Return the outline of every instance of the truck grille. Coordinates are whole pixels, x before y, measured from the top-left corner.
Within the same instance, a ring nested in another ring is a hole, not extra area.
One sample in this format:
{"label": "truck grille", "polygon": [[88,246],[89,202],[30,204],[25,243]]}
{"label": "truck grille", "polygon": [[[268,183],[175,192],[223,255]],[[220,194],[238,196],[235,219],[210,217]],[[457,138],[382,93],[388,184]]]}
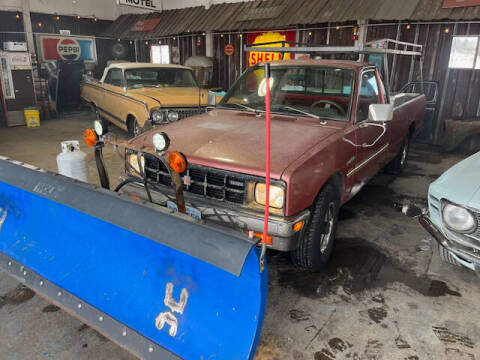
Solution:
{"label": "truck grille", "polygon": [[[216,200],[238,204],[246,204],[247,185],[248,179],[242,175],[196,165],[189,165],[185,175],[190,177],[190,185],[183,184],[184,191]],[[167,186],[172,186],[171,178],[165,165],[156,157],[145,153],[145,169],[147,178],[157,183]]]}
{"label": "truck grille", "polygon": [[203,107],[195,107],[193,108],[177,108],[167,109],[169,110],[176,111],[179,115],[179,120],[182,119],[190,117],[195,115],[205,113],[207,108]]}

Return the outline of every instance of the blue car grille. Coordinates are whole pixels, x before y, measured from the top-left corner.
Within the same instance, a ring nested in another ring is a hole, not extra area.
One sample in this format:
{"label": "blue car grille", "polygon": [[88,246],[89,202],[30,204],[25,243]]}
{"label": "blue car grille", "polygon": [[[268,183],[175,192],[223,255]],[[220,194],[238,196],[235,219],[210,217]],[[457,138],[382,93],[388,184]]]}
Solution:
{"label": "blue car grille", "polygon": [[471,234],[469,234],[469,236],[475,239],[480,241],[480,212],[475,212],[473,213],[476,219],[477,227],[475,232]]}

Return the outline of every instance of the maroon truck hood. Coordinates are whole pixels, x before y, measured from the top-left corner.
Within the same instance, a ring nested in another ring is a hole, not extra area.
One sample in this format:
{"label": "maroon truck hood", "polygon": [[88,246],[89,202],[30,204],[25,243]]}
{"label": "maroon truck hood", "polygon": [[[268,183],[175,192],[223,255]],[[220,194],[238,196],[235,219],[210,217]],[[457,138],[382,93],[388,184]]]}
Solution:
{"label": "maroon truck hood", "polygon": [[[143,134],[131,141],[138,145],[152,145],[152,135],[163,130],[171,140],[170,150],[183,152],[191,163],[261,176],[264,174],[265,149],[265,120],[264,116],[256,117],[253,113],[228,110],[214,110],[208,113],[156,128]],[[271,166],[272,178],[280,179],[284,170],[304,153],[330,135],[340,130],[342,125],[337,123],[333,126],[320,125],[316,119],[286,116],[272,115],[271,138]]]}

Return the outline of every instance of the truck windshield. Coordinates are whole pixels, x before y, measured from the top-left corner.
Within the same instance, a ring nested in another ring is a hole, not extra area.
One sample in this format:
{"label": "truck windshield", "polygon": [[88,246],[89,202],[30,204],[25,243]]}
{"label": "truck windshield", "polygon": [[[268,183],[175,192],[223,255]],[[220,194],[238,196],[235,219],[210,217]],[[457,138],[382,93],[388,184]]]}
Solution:
{"label": "truck windshield", "polygon": [[179,68],[140,68],[136,69],[129,69],[125,71],[125,79],[128,88],[157,87],[197,87],[197,84],[191,70]]}
{"label": "truck windshield", "polygon": [[[307,66],[281,66],[271,66],[271,107],[273,112],[305,116],[309,115],[324,119],[343,121],[348,121],[352,102],[355,74],[353,70],[331,67]],[[242,75],[222,100],[219,106],[227,108],[233,108],[245,111],[251,109],[262,112],[265,108],[265,90],[264,69],[263,65],[251,68]]]}

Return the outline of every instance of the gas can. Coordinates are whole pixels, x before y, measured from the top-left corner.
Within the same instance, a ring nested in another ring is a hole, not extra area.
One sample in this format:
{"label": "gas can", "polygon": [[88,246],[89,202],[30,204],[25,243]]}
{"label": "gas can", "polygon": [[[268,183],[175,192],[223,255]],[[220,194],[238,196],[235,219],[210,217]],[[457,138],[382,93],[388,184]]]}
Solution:
{"label": "gas can", "polygon": [[88,165],[87,154],[86,154],[80,150],[79,141],[73,140],[65,141],[61,143],[62,152],[57,155],[57,159],[58,173],[62,175],[76,179],[84,182],[88,182]]}

